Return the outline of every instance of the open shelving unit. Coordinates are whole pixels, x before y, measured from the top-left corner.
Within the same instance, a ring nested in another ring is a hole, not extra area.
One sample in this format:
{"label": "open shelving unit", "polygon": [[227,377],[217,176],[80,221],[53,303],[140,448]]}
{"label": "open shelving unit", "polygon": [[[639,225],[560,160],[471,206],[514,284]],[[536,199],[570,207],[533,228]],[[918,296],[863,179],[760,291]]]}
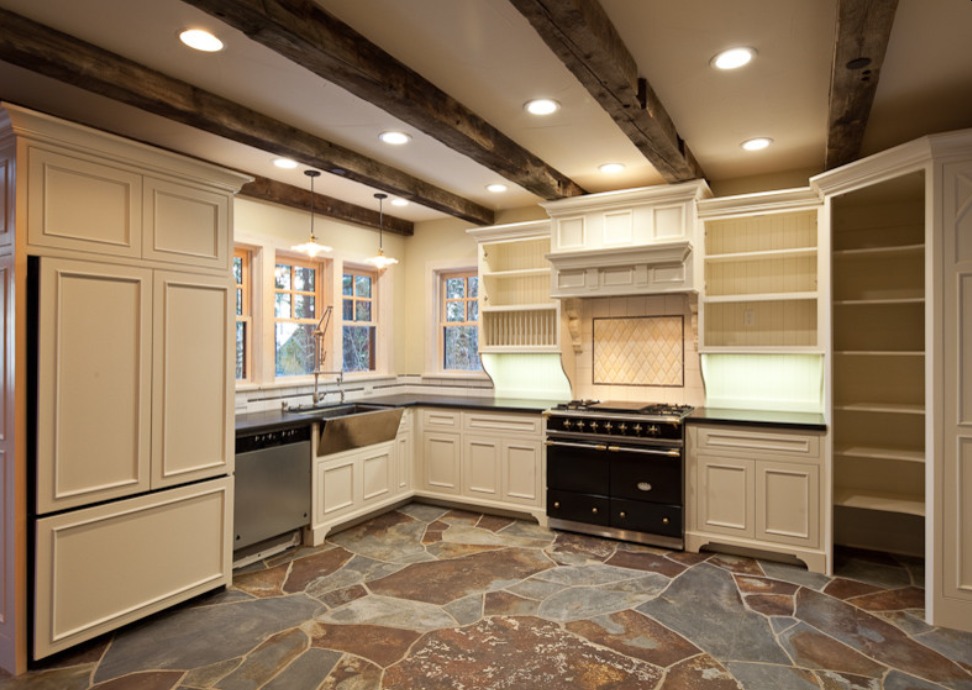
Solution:
{"label": "open shelving unit", "polygon": [[819,284],[817,208],[802,208],[769,213],[765,212],[712,218],[705,221],[704,289],[702,309],[704,315],[700,352],[820,352],[819,331]]}
{"label": "open shelving unit", "polygon": [[[832,393],[834,474],[833,505],[856,513],[835,515],[837,534],[852,534],[849,545],[890,549],[883,531],[898,530],[903,516],[912,516],[913,543],[919,543],[925,510],[926,411],[925,400],[925,252],[924,207],[920,174],[914,175],[909,188],[913,193],[902,197],[900,182],[881,190],[881,185],[834,199],[832,207]],[[859,511],[879,511],[884,517],[863,518]],[[871,522],[870,534],[859,526]]]}

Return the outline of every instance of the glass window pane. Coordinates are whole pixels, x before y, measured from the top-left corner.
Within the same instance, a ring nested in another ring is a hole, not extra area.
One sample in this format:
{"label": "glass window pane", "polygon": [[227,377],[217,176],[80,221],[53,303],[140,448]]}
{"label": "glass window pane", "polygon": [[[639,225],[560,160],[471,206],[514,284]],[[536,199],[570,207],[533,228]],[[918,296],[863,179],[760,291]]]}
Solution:
{"label": "glass window pane", "polygon": [[314,364],[314,343],[313,336],[314,324],[277,323],[275,330],[275,370],[277,376],[288,376],[309,374],[313,372]]}
{"label": "glass window pane", "polygon": [[450,301],[446,303],[446,320],[450,322],[460,322],[465,321],[465,315],[464,302],[460,300],[458,301]]}
{"label": "glass window pane", "polygon": [[342,294],[346,296],[353,296],[353,276],[350,274],[343,274],[342,281]]}
{"label": "glass window pane", "polygon": [[470,301],[468,304],[468,321],[474,322],[478,321],[479,313],[479,305],[478,301]]}
{"label": "glass window pane", "polygon": [[278,318],[291,318],[291,304],[290,299],[291,295],[287,293],[275,293],[275,316]]}
{"label": "glass window pane", "polygon": [[233,263],[233,273],[235,282],[238,284],[242,283],[243,262],[241,257],[234,256]]}
{"label": "glass window pane", "polygon": [[478,329],[474,326],[454,326],[444,328],[444,370],[481,370],[481,365],[478,353]]}
{"label": "glass window pane", "polygon": [[247,378],[247,373],[245,369],[246,354],[245,350],[246,334],[246,322],[236,322],[236,373],[235,378],[239,380]]}
{"label": "glass window pane", "polygon": [[371,316],[372,312],[372,305],[370,301],[357,301],[355,305],[355,321],[359,321],[368,322],[372,320]]}
{"label": "glass window pane", "polygon": [[343,368],[345,372],[356,371],[366,371],[373,370],[375,366],[374,359],[375,327],[371,326],[344,326],[343,331]]}
{"label": "glass window pane", "polygon": [[472,276],[468,278],[468,293],[470,297],[478,297],[478,286],[479,280],[477,276]]}
{"label": "glass window pane", "polygon": [[294,318],[301,319],[315,319],[316,310],[315,296],[296,294],[294,296]]}
{"label": "glass window pane", "polygon": [[370,298],[372,295],[372,280],[370,276],[364,275],[354,275],[355,289],[355,295],[359,297],[365,297]]}
{"label": "glass window pane", "polygon": [[342,307],[342,316],[343,320],[348,321],[354,321],[354,300],[343,300]]}
{"label": "glass window pane", "polygon": [[308,292],[316,292],[316,270],[312,268],[300,267],[296,267],[294,273],[294,290],[298,290]]}
{"label": "glass window pane", "polygon": [[465,278],[450,278],[446,280],[446,299],[453,299],[460,298],[465,296]]}
{"label": "glass window pane", "polygon": [[291,285],[291,266],[284,264],[276,264],[275,269],[275,287],[278,289],[290,289]]}
{"label": "glass window pane", "polygon": [[236,289],[236,315],[243,315],[243,293],[241,289]]}

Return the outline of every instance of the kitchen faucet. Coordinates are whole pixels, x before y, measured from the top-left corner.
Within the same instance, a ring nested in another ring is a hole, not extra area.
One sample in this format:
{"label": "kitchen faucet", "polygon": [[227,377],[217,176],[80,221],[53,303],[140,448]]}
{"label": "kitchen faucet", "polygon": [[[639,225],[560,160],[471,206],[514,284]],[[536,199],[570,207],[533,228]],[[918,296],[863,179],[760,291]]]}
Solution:
{"label": "kitchen faucet", "polygon": [[313,333],[315,348],[314,391],[311,404],[316,405],[323,400],[327,393],[319,393],[319,376],[337,374],[337,382],[340,395],[340,401],[343,405],[345,399],[345,393],[343,387],[343,371],[327,371],[322,368],[326,359],[327,351],[323,344],[326,333],[329,326],[332,312],[332,306],[327,306]]}

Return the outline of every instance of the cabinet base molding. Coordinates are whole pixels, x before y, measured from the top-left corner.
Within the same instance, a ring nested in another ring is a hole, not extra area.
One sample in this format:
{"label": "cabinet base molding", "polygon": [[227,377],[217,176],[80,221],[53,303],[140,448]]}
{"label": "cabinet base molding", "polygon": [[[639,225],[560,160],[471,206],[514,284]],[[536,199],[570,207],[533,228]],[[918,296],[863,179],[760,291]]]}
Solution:
{"label": "cabinet base molding", "polygon": [[541,507],[532,508],[493,501],[474,499],[467,499],[451,495],[447,496],[419,491],[414,494],[414,501],[430,505],[460,510],[473,510],[494,515],[516,519],[532,518],[542,527],[547,527],[547,518],[545,508]]}
{"label": "cabinet base molding", "polygon": [[412,501],[411,495],[403,496],[399,494],[385,501],[370,503],[358,510],[348,513],[343,513],[332,521],[304,527],[303,542],[304,546],[318,546],[322,545],[330,533],[344,530],[353,527],[377,516],[394,510],[407,504]]}
{"label": "cabinet base molding", "polygon": [[702,533],[687,531],[684,536],[685,550],[698,554],[703,547],[708,547],[712,550],[735,554],[743,554],[771,559],[775,556],[786,556],[803,562],[809,571],[829,575],[831,566],[825,552],[782,545],[776,545],[762,541],[733,538],[728,538],[724,535],[709,535]]}

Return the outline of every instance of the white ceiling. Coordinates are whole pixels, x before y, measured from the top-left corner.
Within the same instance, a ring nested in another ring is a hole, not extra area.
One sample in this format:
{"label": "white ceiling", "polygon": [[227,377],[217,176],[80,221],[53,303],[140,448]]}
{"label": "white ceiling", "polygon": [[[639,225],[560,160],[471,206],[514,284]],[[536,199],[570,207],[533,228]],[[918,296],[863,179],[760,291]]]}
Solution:
{"label": "white ceiling", "polygon": [[[827,106],[837,0],[600,0],[611,20],[713,185],[734,190],[778,187],[772,180],[802,179],[822,170],[827,129]],[[508,0],[317,0],[319,4],[584,188],[593,192],[662,183],[661,177],[557,59]],[[540,200],[516,186],[501,196],[484,191],[499,176],[179,0],[0,0],[0,6],[240,103],[494,209],[522,208]],[[972,126],[972,3],[967,0],[901,0],[864,145],[871,153],[931,132]],[[303,171],[280,171],[271,165],[272,154],[243,146],[0,62],[0,97],[252,173],[306,187]],[[318,191],[371,209],[373,189],[327,174],[317,184]],[[737,73],[716,73],[707,63],[717,51],[738,44],[757,48],[757,61]],[[209,28],[223,38],[227,49],[217,54],[198,54],[179,45],[175,35],[189,26]],[[563,104],[561,112],[542,120],[526,115],[522,103],[537,96],[553,97]],[[401,128],[415,137],[408,146],[393,148],[378,142],[378,132]],[[442,218],[443,214],[414,204],[391,214],[414,221]],[[774,147],[756,154],[742,151],[738,143],[756,134],[774,138]],[[610,176],[599,173],[596,166],[609,160],[626,164],[625,172]]]}

